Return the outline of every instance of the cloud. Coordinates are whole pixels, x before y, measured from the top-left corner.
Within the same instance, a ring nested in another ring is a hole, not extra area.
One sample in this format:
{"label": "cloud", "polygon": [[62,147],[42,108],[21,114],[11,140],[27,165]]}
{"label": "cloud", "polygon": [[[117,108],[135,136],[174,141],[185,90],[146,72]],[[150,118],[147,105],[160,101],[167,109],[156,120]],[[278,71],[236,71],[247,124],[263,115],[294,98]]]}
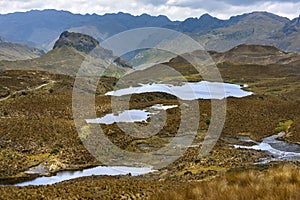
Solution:
{"label": "cloud", "polygon": [[[265,0],[222,0],[219,2],[223,2],[231,5],[244,6],[251,5],[259,3],[263,3],[267,1]],[[289,2],[296,3],[300,1],[298,0],[272,0],[273,3],[279,3],[277,2],[285,3]]]}
{"label": "cloud", "polygon": [[87,0],[75,0],[71,1],[51,0],[0,0],[0,13],[9,13],[17,11],[27,11],[33,9],[50,9],[67,10],[76,13],[84,14],[89,13],[105,14],[106,13],[115,13],[120,11],[133,14],[134,15],[139,15],[145,13],[153,15],[165,15],[174,20],[183,20],[189,17],[199,17],[203,14],[208,13],[219,18],[225,19],[231,16],[256,11],[266,11],[270,12],[291,18],[295,18],[299,15],[298,10],[300,6],[299,0],[196,0],[128,0],[124,1],[116,0],[95,0],[91,1]]}

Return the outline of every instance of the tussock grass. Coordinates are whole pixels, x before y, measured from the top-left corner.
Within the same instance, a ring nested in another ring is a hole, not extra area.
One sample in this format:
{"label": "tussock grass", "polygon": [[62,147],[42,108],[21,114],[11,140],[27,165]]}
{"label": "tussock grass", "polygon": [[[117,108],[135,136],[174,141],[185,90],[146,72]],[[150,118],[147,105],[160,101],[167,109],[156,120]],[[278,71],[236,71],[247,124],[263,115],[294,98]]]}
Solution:
{"label": "tussock grass", "polygon": [[287,164],[282,166],[270,169],[266,171],[257,171],[253,170],[244,172],[233,172],[229,173],[224,176],[211,181],[202,182],[194,186],[183,190],[179,190],[167,193],[156,194],[153,199],[169,200],[170,199],[178,200],[189,199],[203,199],[207,200],[214,199],[223,199],[227,200],[238,199],[245,199],[249,200],[260,199],[271,200],[292,199],[300,199],[300,168],[290,164]]}

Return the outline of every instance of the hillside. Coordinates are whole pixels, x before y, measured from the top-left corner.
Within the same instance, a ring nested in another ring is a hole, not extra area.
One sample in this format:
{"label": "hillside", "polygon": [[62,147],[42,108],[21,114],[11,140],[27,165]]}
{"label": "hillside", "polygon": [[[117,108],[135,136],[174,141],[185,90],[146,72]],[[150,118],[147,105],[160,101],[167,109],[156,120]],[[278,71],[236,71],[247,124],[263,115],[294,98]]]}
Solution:
{"label": "hillside", "polygon": [[36,48],[28,47],[30,46],[17,44],[1,41],[3,42],[0,41],[0,60],[9,60],[13,61],[14,60],[24,60],[29,59],[36,58],[44,54],[44,52],[43,51]]}
{"label": "hillside", "polygon": [[[119,73],[123,73],[125,71],[130,67],[125,61],[114,55],[112,51],[105,49],[98,45],[98,41],[91,37],[87,35],[78,33],[68,32],[63,32],[60,36],[52,50],[45,54],[40,57],[28,60],[21,60],[13,62],[7,61],[0,61],[0,69],[5,70],[5,69],[22,70],[38,70],[49,71],[53,73],[59,73],[64,74],[71,75],[75,76],[84,61],[88,61],[91,66],[96,66],[100,68],[107,69],[106,71],[107,75],[118,76],[118,72]],[[117,74],[109,74],[110,68],[116,70]],[[93,49],[93,54],[89,55],[89,54]]]}
{"label": "hillside", "polygon": [[205,35],[199,34],[192,36],[209,50],[222,51],[228,50],[240,44],[248,44],[267,45],[280,47],[284,50],[289,49],[288,45],[280,46],[281,40],[276,40],[271,38],[275,32],[283,28],[286,24],[290,22],[289,19],[277,16],[273,14],[264,12],[256,12],[252,13],[246,14],[239,16],[233,17],[228,20],[224,21],[222,27],[214,29],[210,31]]}
{"label": "hillside", "polygon": [[300,31],[300,17],[293,20],[288,23],[283,27],[279,30],[275,32],[274,33],[271,38],[277,41],[278,41],[278,47],[285,49],[289,51],[298,51],[299,53],[300,49],[299,47],[300,43],[299,41],[300,37],[299,33]]}
{"label": "hillside", "polygon": [[231,62],[239,64],[253,64],[259,65],[282,64],[289,64],[300,61],[300,54],[298,53],[289,52],[285,52],[275,47],[271,46],[252,45],[248,45],[242,44],[244,45],[239,45],[225,52],[220,53],[216,52],[209,52],[217,63],[227,62]]}

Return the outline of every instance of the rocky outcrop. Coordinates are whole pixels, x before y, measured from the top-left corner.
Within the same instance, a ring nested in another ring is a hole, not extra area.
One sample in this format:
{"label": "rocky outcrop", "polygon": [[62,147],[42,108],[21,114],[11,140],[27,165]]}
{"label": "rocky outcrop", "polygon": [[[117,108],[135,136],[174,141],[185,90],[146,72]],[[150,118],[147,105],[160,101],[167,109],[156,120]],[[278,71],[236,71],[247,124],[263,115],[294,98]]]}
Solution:
{"label": "rocky outcrop", "polygon": [[59,38],[56,42],[53,48],[54,49],[61,48],[59,47],[67,46],[72,47],[79,51],[83,52],[88,53],[94,49],[98,44],[99,46],[99,42],[91,36],[79,33],[77,33],[65,31],[65,32],[62,33]]}
{"label": "rocky outcrop", "polygon": [[126,61],[119,57],[114,55],[112,51],[104,48],[100,46],[98,41],[92,37],[88,35],[79,33],[65,31],[61,34],[59,38],[56,42],[53,48],[54,49],[56,49],[67,46],[75,49],[78,51],[88,54],[93,50],[93,57],[101,58],[104,61],[108,63],[112,63],[120,67],[131,67]]}

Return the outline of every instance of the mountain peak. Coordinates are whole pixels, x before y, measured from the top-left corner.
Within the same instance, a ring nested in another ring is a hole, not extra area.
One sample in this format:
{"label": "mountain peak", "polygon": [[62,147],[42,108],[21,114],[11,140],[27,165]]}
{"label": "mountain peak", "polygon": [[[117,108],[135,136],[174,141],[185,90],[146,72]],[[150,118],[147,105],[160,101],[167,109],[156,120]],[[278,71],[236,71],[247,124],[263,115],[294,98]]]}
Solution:
{"label": "mountain peak", "polygon": [[199,19],[202,20],[216,19],[218,19],[212,16],[207,13],[206,13],[202,15],[202,17],[201,15]]}
{"label": "mountain peak", "polygon": [[53,48],[53,49],[60,48],[64,46],[67,46],[72,47],[79,51],[83,52],[88,53],[94,49],[99,43],[97,40],[90,36],[85,34],[77,33],[72,32],[64,31],[56,42]]}

